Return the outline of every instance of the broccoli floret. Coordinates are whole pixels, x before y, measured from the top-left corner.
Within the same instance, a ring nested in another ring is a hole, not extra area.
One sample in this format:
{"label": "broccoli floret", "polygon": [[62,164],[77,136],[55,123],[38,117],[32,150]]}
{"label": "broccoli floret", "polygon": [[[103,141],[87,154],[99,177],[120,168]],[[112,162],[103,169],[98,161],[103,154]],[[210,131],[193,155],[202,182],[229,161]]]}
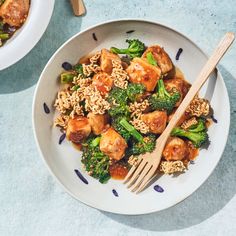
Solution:
{"label": "broccoli floret", "polygon": [[112,123],[111,123],[113,128],[126,140],[127,143],[129,139],[130,139],[131,135],[120,123],[121,120],[125,118],[126,117],[119,116],[121,117],[119,117],[112,119]]}
{"label": "broccoli floret", "polygon": [[171,93],[168,93],[165,88],[164,83],[162,79],[161,78],[158,82],[158,86],[157,93],[156,93],[151,96],[150,95],[149,101],[150,105],[153,110],[166,110],[168,114],[172,111],[176,103],[179,101],[180,97],[180,93],[176,90],[172,90]]}
{"label": "broccoli floret", "polygon": [[112,53],[119,54],[125,54],[129,56],[130,58],[141,57],[145,49],[145,47],[144,43],[137,39],[127,39],[126,41],[129,45],[127,49],[120,49],[113,47],[112,46],[110,50]]}
{"label": "broccoli floret", "polygon": [[189,131],[195,133],[203,131],[207,130],[206,129],[205,120],[203,118],[199,118],[201,119],[198,119],[198,123],[189,127],[188,130]]}
{"label": "broccoli floret", "polygon": [[[86,76],[83,73],[83,66],[80,64],[78,64],[74,66],[73,65],[72,69],[65,72],[61,73],[60,77],[61,83],[65,84],[72,83],[75,76],[78,76],[80,74],[84,77]],[[77,87],[75,88],[73,88],[73,90],[77,90],[79,88]]]}
{"label": "broccoli floret", "polygon": [[97,137],[90,142],[90,146],[93,147],[97,147],[99,145],[101,138],[99,135],[98,137]]}
{"label": "broccoli floret", "polygon": [[109,94],[108,101],[111,103],[115,102],[117,104],[126,104],[127,102],[128,97],[127,94],[126,90],[116,87],[112,89]]}
{"label": "broccoli floret", "polygon": [[127,105],[127,101],[129,100],[132,101],[132,102],[136,100],[137,96],[141,94],[145,91],[145,86],[141,84],[138,84],[132,83],[130,84],[129,84],[126,90],[117,87],[113,88],[109,94],[108,101],[109,103],[114,104],[114,103],[118,105]]}
{"label": "broccoli floret", "polygon": [[83,147],[82,162],[85,166],[86,171],[90,173],[91,176],[97,179],[102,183],[104,183],[108,181],[110,177],[109,170],[109,157],[107,156],[99,149],[100,137],[93,138],[89,137]]}
{"label": "broccoli floret", "polygon": [[119,122],[120,125],[124,127],[124,129],[128,131],[130,135],[132,135],[137,141],[142,142],[143,140],[143,136],[133,127],[135,126],[133,126],[124,118],[122,118]]}
{"label": "broccoli floret", "polygon": [[137,98],[138,95],[142,94],[145,90],[145,86],[142,84],[130,83],[127,88],[126,92],[127,92],[128,99],[132,102],[134,102]]}
{"label": "broccoli floret", "polygon": [[111,117],[111,123],[113,128],[127,141],[128,141],[131,136],[131,135],[120,123],[120,122],[123,118],[129,120],[130,115],[129,108],[127,104],[128,97],[127,94],[126,90],[124,90],[116,87],[114,88],[113,88],[109,95],[108,100],[112,105],[111,107],[108,111],[108,113]]}
{"label": "broccoli floret", "polygon": [[119,105],[114,105],[108,110],[108,114],[113,118],[117,118],[118,116],[122,116],[129,117],[130,114],[128,106],[123,104],[117,104]]}
{"label": "broccoli floret", "polygon": [[147,152],[151,152],[150,153],[155,149],[156,141],[156,136],[152,134],[150,134],[145,137],[144,137],[142,142],[133,142],[133,144],[131,150],[132,155],[138,155],[143,154]]}
{"label": "broccoli floret", "polygon": [[[172,136],[176,136],[186,138],[190,140],[196,148],[198,148],[200,147],[207,142],[208,142],[208,135],[206,129],[202,131],[198,132],[195,131],[199,129],[198,128],[197,126],[193,131],[187,130],[185,130],[180,127],[176,127],[172,130],[171,134]],[[201,126],[200,124],[199,128]]]}
{"label": "broccoli floret", "polygon": [[78,64],[74,66],[73,65],[73,69],[76,73],[84,75],[83,72],[83,68],[82,64]]}
{"label": "broccoli floret", "polygon": [[114,88],[113,88],[109,95],[108,100],[111,105],[112,103],[112,105],[108,112],[112,119],[116,119],[121,116],[123,117],[127,117],[128,118],[130,114],[129,109],[127,103],[128,96],[127,95],[126,90],[124,90],[116,87]]}
{"label": "broccoli floret", "polygon": [[155,148],[156,140],[156,136],[152,134],[151,134],[144,136],[137,131],[125,118],[121,118],[123,119],[120,119],[118,124],[120,128],[121,128],[120,133],[123,134],[123,138],[125,136],[128,138],[125,140],[129,141],[129,145],[132,147],[127,151],[126,156],[137,155],[143,154],[147,152],[152,152]]}

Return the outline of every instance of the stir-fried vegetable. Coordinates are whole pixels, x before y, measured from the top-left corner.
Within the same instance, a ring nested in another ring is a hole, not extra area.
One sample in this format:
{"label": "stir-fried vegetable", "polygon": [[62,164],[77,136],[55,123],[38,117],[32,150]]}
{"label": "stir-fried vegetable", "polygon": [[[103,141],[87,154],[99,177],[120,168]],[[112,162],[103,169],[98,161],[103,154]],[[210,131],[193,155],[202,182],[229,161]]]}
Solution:
{"label": "stir-fried vegetable", "polygon": [[156,143],[156,136],[152,134],[150,134],[145,137],[144,137],[142,142],[135,142],[137,141],[133,142],[133,144],[131,150],[131,154],[134,155],[138,155],[143,154],[147,152],[151,152],[155,149]]}
{"label": "stir-fried vegetable", "polygon": [[200,147],[207,142],[208,142],[208,136],[206,127],[204,121],[201,119],[200,119],[197,125],[194,125],[190,127],[186,130],[180,127],[176,127],[172,130],[171,135],[189,139],[193,144],[196,148],[198,148]]}
{"label": "stir-fried vegetable", "polygon": [[100,151],[99,147],[100,137],[96,137],[98,138],[90,138],[86,141],[86,145],[83,146],[82,162],[85,166],[86,171],[92,176],[97,179],[102,183],[104,183],[108,181],[110,177],[109,170],[109,157]]}
{"label": "stir-fried vegetable", "polygon": [[129,56],[130,58],[141,57],[145,49],[145,47],[144,43],[137,39],[127,39],[126,41],[129,45],[127,49],[119,49],[115,47],[111,47],[110,51],[113,53],[118,54],[125,54]]}
{"label": "stir-fried vegetable", "polygon": [[119,123],[120,123],[120,125],[124,127],[136,140],[137,138],[137,141],[141,142],[143,141],[143,137],[130,123],[124,118],[122,118]]}
{"label": "stir-fried vegetable", "polygon": [[126,141],[127,143],[128,141],[129,140],[131,136],[130,132],[125,129],[121,124],[120,121],[126,117],[120,116],[117,117],[112,119],[112,123],[111,123],[114,128]]}
{"label": "stir-fried vegetable", "polygon": [[84,75],[83,72],[83,66],[80,64],[78,64],[74,66],[73,69],[76,73],[83,75]]}
{"label": "stir-fried vegetable", "polygon": [[108,101],[111,103],[115,101],[116,104],[126,104],[127,102],[128,97],[127,94],[126,90],[116,87],[114,87],[110,92],[109,94]]}
{"label": "stir-fried vegetable", "polygon": [[70,83],[74,80],[73,79],[76,75],[72,72],[63,72],[60,76],[61,83],[66,84],[66,83]]}
{"label": "stir-fried vegetable", "polygon": [[2,40],[6,40],[9,39],[10,35],[7,33],[1,33],[0,36],[1,41]]}
{"label": "stir-fried vegetable", "polygon": [[158,82],[158,86],[157,93],[152,95],[149,100],[150,105],[153,110],[166,110],[168,114],[169,113],[172,111],[175,106],[175,104],[179,101],[180,97],[180,93],[176,90],[172,90],[169,94],[165,88],[164,83],[162,79],[161,78]]}
{"label": "stir-fried vegetable", "polygon": [[145,86],[141,84],[130,83],[128,86],[126,91],[128,99],[132,102],[136,101],[138,96],[139,95],[143,94],[143,93],[145,90]]}

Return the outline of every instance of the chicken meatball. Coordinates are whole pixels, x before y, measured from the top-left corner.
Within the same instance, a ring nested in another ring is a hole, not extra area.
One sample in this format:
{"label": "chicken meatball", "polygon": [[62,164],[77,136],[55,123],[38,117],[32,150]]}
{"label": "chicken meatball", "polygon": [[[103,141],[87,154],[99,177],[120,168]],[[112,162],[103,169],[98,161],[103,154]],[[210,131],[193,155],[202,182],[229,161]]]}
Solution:
{"label": "chicken meatball", "polygon": [[92,84],[95,85],[95,86],[101,93],[103,95],[107,94],[111,89],[113,85],[113,81],[112,79],[107,73],[103,72],[100,72],[96,74],[93,77],[93,79]]}
{"label": "chicken meatball", "polygon": [[168,161],[174,161],[183,160],[188,154],[188,147],[184,140],[181,139],[177,137],[172,137],[168,140],[163,152],[163,157]]}
{"label": "chicken meatball", "polygon": [[87,117],[88,117],[89,121],[89,123],[94,134],[97,135],[99,135],[110,125],[108,124],[109,120],[108,115],[104,114],[100,115],[102,114],[95,114],[91,112],[90,112]]}
{"label": "chicken meatball", "polygon": [[[179,126],[180,125],[186,120],[190,118],[189,114],[188,114],[185,112],[181,117],[179,120],[176,125]],[[167,122],[171,122],[170,121],[172,118],[177,109],[176,107],[172,112],[173,113],[169,114],[167,121]]]}
{"label": "chicken meatball", "polygon": [[167,120],[167,115],[166,111],[155,111],[150,113],[144,114],[141,117],[142,121],[149,127],[150,132],[157,134],[159,134],[163,132],[166,126]]}
{"label": "chicken meatball", "polygon": [[148,47],[142,56],[142,58],[146,58],[148,52],[151,52],[154,58],[157,62],[158,66],[160,67],[161,71],[164,76],[169,76],[174,75],[174,73],[175,69],[173,64],[170,58],[167,53],[166,53],[164,49],[157,45],[149,47]]}
{"label": "chicken meatball", "polygon": [[30,4],[30,0],[5,0],[5,2],[1,5],[0,10],[0,15],[5,23],[7,23],[12,26],[19,27],[24,23],[27,17],[29,9]]}
{"label": "chicken meatball", "polygon": [[67,139],[75,143],[79,143],[89,136],[89,135],[91,132],[91,127],[89,123],[89,120],[85,117],[80,116],[69,120],[66,132],[66,135]]}
{"label": "chicken meatball", "polygon": [[112,53],[106,49],[102,49],[101,51],[100,66],[103,72],[105,72],[109,74],[111,74],[113,66],[112,65],[112,60],[115,60],[121,62],[121,60],[118,55],[117,55],[113,53]]}
{"label": "chicken meatball", "polygon": [[127,144],[123,137],[112,128],[109,128],[106,132],[102,133],[100,143],[100,150],[106,154],[108,157],[117,161],[123,158],[125,153],[126,147],[127,149]]}
{"label": "chicken meatball", "polygon": [[157,84],[157,81],[160,79],[161,75],[161,69],[158,67],[154,66],[150,64],[146,61],[140,58],[134,58],[129,66],[126,70],[130,78],[129,77],[130,82],[135,83],[139,83],[143,84],[146,88],[146,91],[150,92],[154,90]]}

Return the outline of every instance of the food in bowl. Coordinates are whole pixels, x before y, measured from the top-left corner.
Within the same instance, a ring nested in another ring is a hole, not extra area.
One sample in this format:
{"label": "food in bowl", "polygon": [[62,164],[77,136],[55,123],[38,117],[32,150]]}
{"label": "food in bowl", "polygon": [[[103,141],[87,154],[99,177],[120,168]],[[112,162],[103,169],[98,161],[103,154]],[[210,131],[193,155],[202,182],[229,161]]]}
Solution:
{"label": "food in bowl", "polygon": [[[102,183],[107,182],[110,178],[123,179],[131,166],[136,164],[140,154],[151,152],[155,149],[155,141],[161,134],[191,86],[184,78],[183,73],[175,66],[166,51],[158,45],[146,46],[139,39],[127,40],[129,46],[125,49],[120,49],[113,47],[99,51],[92,55],[83,57],[73,66],[67,62],[62,64],[64,71],[59,75],[61,87],[55,102],[55,107],[58,114],[54,122],[66,135],[67,139],[77,148],[83,152],[81,160],[88,174],[97,179]],[[160,164],[159,171],[165,174],[181,173],[187,170],[189,163],[196,158],[200,149],[209,143],[207,132],[211,119],[212,110],[208,100],[196,96],[179,122],[178,126],[174,128],[165,146]]]}
{"label": "food in bowl", "polygon": [[4,43],[11,38],[14,33],[23,25],[27,18],[30,6],[30,0],[0,0],[0,48]]}

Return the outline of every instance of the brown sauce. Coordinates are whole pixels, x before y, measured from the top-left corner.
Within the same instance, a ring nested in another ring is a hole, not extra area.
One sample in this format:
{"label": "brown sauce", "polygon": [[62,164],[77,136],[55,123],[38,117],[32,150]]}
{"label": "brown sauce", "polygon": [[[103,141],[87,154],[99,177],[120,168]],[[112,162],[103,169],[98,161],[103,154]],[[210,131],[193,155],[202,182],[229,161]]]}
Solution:
{"label": "brown sauce", "polygon": [[115,163],[113,164],[109,167],[109,171],[112,178],[118,180],[120,180],[124,179],[128,172],[128,168],[124,165],[119,163]]}
{"label": "brown sauce", "polygon": [[184,84],[183,85],[182,91],[184,95],[185,96],[189,90],[191,86],[191,83],[190,83],[186,80],[182,71],[177,67],[175,67],[175,77],[179,78],[179,79],[183,80]]}
{"label": "brown sauce", "polygon": [[73,147],[78,150],[81,151],[82,151],[82,144],[78,143],[74,143],[72,142]]}
{"label": "brown sauce", "polygon": [[95,55],[95,53],[92,53],[85,55],[80,58],[78,62],[80,64],[89,64],[90,62],[90,58]]}
{"label": "brown sauce", "polygon": [[207,119],[206,122],[206,127],[209,128],[213,123],[212,119]]}

